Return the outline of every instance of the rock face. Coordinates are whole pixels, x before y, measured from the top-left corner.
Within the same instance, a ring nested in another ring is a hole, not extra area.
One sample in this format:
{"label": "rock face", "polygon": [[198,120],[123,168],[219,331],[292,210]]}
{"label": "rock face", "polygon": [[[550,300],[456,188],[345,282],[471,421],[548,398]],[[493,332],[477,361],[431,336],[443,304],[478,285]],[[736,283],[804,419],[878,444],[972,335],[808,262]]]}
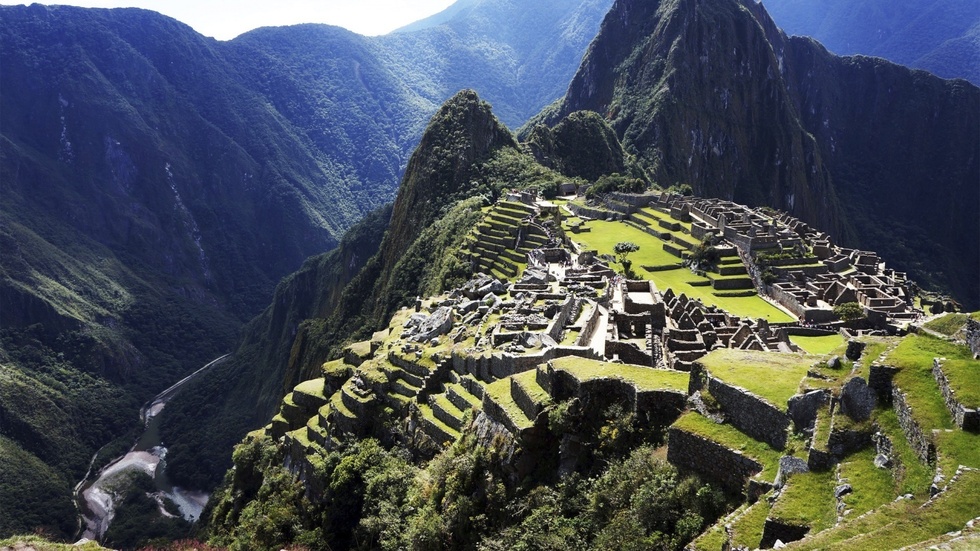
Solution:
{"label": "rock face", "polygon": [[634,153],[660,184],[691,183],[697,194],[782,209],[839,237],[844,245],[873,247],[921,282],[943,285],[970,306],[980,305],[980,254],[972,241],[959,236],[976,234],[974,210],[980,198],[975,176],[980,170],[980,138],[975,131],[980,122],[980,89],[964,81],[947,81],[877,59],[835,57],[812,40],[786,36],[777,29],[761,4],[745,0],[702,2],[694,0],[620,0],[613,6],[562,102],[539,119],[554,124],[575,111],[592,110],[607,118],[628,152]]}

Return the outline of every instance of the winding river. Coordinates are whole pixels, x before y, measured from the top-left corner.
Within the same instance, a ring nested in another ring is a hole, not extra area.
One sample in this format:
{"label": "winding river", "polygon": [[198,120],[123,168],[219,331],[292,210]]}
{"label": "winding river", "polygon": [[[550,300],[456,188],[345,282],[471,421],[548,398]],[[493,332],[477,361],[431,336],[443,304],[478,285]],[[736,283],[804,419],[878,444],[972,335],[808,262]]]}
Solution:
{"label": "winding river", "polygon": [[[165,473],[167,448],[162,445],[159,431],[160,413],[181,388],[198,376],[227,359],[231,354],[226,354],[212,361],[159,394],[140,408],[140,419],[145,429],[126,455],[115,459],[93,475],[90,468],[85,478],[75,486],[75,500],[79,513],[79,530],[83,539],[101,541],[115,514],[115,503],[125,494],[127,475],[133,472],[143,472],[153,477],[157,491],[152,495],[158,502],[161,515],[172,516],[162,505],[167,497],[176,504],[183,518],[192,522],[199,518],[209,497],[207,493],[182,489],[171,484]],[[92,460],[94,464],[98,451]]]}

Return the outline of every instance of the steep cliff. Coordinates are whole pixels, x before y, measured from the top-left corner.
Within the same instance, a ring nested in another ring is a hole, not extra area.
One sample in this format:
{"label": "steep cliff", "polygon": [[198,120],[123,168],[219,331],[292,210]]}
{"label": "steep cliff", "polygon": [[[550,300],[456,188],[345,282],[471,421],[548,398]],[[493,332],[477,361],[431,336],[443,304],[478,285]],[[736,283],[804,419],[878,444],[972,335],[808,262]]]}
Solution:
{"label": "steep cliff", "polygon": [[781,209],[825,229],[846,244],[878,249],[922,282],[947,288],[968,305],[980,305],[980,260],[976,245],[976,217],[966,212],[978,203],[977,127],[980,90],[964,81],[946,81],[880,60],[835,57],[811,40],[785,37],[759,4],[753,2],[678,0],[647,2],[621,0],[614,5],[562,101],[537,119],[553,124],[572,112],[587,109],[605,115],[630,153],[634,153],[660,184],[691,183],[698,194]]}

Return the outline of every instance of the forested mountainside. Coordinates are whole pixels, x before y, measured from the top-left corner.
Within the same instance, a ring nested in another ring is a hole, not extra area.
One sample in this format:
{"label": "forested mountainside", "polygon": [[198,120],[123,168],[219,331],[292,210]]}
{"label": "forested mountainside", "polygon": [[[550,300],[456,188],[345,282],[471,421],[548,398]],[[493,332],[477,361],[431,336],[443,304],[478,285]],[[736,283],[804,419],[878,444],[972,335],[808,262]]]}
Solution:
{"label": "forested mountainside", "polygon": [[764,5],[778,25],[788,34],[813,37],[834,53],[840,55],[860,54],[884,58],[902,65],[927,71],[944,78],[963,78],[980,86],[980,5],[970,0],[932,0],[928,1],[898,0],[827,1],[813,2],[802,0],[767,0]]}
{"label": "forested mountainside", "polygon": [[[25,515],[1,515],[0,534],[43,526],[64,537],[72,533],[70,486],[83,476],[93,452],[120,436],[104,455],[128,444],[141,402],[206,362],[234,348],[240,326],[269,303],[276,283],[310,256],[331,250],[354,223],[392,200],[399,178],[430,114],[463,83],[487,87],[520,125],[519,113],[533,113],[562,92],[608,5],[590,1],[525,10],[539,32],[517,41],[501,32],[516,23],[512,5],[481,2],[480,24],[465,24],[466,13],[394,40],[362,37],[341,29],[319,25],[257,30],[225,43],[204,37],[177,21],[141,9],[101,10],[34,5],[0,7],[0,58],[4,84],[0,89],[0,241],[2,248],[0,295],[3,329],[0,423],[2,471],[22,473],[18,485],[0,487],[0,508],[6,511],[25,501]],[[497,77],[524,63],[549,68],[499,83]],[[44,499],[24,499],[32,487],[51,489]],[[473,49],[443,47],[453,43],[473,44]]]}
{"label": "forested mountainside", "polygon": [[606,116],[628,152],[635,154],[660,184],[690,183],[698,194],[783,209],[832,233],[841,243],[878,250],[925,285],[944,288],[969,307],[980,305],[980,252],[977,248],[975,206],[980,200],[980,134],[980,89],[962,80],[948,81],[879,59],[833,56],[812,39],[788,37],[778,29],[760,4],[730,0],[709,3],[683,0],[644,2],[625,0],[615,3],[564,98],[537,120],[553,124],[573,111],[590,110]]}

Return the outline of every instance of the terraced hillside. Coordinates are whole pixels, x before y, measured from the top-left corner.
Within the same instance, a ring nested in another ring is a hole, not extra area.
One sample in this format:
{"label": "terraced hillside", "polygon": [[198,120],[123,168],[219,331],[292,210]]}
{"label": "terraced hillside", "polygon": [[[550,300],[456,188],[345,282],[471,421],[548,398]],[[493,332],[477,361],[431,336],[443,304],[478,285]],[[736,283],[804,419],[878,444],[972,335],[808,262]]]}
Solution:
{"label": "terraced hillside", "polygon": [[[570,206],[516,193],[488,208],[466,240],[475,277],[447,294],[421,299],[397,312],[383,331],[346,347],[342,357],[322,364],[321,377],[298,385],[285,399],[272,422],[250,442],[272,441],[291,475],[304,482],[307,496],[314,501],[332,493],[329,471],[337,456],[367,440],[404,451],[436,473],[465,450],[496,455],[505,491],[519,493],[535,480],[565,481],[644,443],[684,475],[693,474],[728,496],[728,513],[688,544],[692,549],[715,550],[726,546],[771,547],[780,542],[804,548],[893,548],[933,541],[975,544],[975,530],[966,524],[980,512],[976,489],[980,479],[980,437],[976,426],[980,364],[963,340],[933,337],[935,321],[917,334],[884,336],[835,322],[816,328],[737,315],[708,302],[714,299],[745,307],[747,298],[782,313],[761,297],[727,297],[679,260],[697,254],[704,242],[694,236],[701,221],[682,222],[678,213],[649,206],[613,220],[588,219],[599,208],[564,217],[559,233],[555,212]],[[627,280],[602,258],[623,238],[641,244],[633,259],[646,279]],[[748,277],[745,256],[724,251],[714,264],[716,276]],[[688,280],[680,293],[661,274]],[[226,513],[232,502],[225,497],[217,509]]]}

